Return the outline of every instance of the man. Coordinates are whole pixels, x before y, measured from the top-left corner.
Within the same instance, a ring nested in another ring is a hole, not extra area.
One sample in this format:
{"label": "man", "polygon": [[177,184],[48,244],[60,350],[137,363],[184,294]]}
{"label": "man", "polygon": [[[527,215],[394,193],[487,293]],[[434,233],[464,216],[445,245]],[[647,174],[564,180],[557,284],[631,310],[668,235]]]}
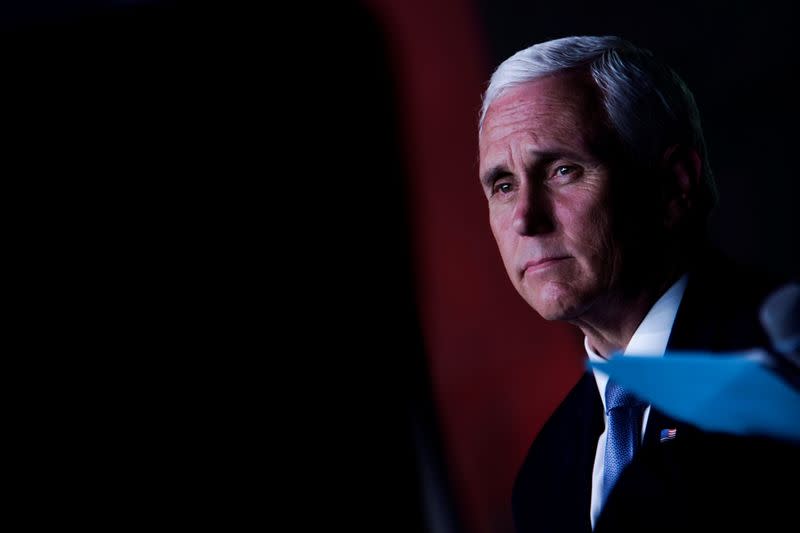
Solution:
{"label": "man", "polygon": [[[756,310],[770,286],[749,279],[707,250],[703,237],[707,216],[715,204],[716,194],[694,97],[676,74],[648,52],[616,37],[569,37],[539,44],[518,52],[497,68],[484,97],[479,136],[480,180],[488,202],[490,224],[509,277],[517,291],[545,320],[564,320],[581,328],[588,357],[600,361],[615,352],[651,354],[690,348],[725,351],[767,344]],[[765,489],[765,478],[778,472],[796,472],[798,449],[764,439],[711,435],[666,416],[626,392],[599,372],[585,374],[538,434],[519,473],[513,492],[514,518],[518,531],[644,531],[777,523],[786,502],[780,492]],[[624,410],[624,432],[617,423]]]}

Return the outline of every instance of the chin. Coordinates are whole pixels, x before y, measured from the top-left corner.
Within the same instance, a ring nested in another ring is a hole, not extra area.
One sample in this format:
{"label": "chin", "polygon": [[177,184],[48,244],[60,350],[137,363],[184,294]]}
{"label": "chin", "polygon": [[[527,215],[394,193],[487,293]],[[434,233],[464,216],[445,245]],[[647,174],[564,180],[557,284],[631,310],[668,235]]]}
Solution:
{"label": "chin", "polygon": [[544,319],[550,321],[563,321],[572,320],[578,317],[583,313],[587,306],[582,304],[581,299],[568,292],[548,290],[542,290],[535,294],[527,295],[526,300],[533,309]]}
{"label": "chin", "polygon": [[564,309],[562,308],[558,308],[538,306],[539,307],[533,307],[542,318],[548,321],[566,321],[576,319],[580,314],[575,309],[569,308]]}

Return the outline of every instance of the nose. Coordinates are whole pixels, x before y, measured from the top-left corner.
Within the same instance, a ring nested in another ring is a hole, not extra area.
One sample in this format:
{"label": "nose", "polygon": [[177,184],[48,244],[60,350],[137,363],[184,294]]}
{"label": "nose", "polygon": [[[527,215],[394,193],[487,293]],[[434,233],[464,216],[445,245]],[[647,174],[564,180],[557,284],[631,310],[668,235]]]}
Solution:
{"label": "nose", "polygon": [[525,184],[520,189],[514,208],[512,223],[513,230],[521,235],[532,235],[546,233],[553,230],[552,208],[546,190],[542,187],[537,187],[533,185]]}

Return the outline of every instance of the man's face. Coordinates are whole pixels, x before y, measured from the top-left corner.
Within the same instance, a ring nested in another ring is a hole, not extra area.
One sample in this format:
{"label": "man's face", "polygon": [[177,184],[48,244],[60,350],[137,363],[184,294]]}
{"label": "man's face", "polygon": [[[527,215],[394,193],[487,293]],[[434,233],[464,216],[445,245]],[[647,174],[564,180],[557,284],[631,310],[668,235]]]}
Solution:
{"label": "man's face", "polygon": [[520,295],[544,318],[550,320],[569,320],[578,318],[598,304],[610,300],[619,289],[619,279],[622,266],[622,242],[613,229],[612,164],[607,148],[611,136],[602,121],[602,106],[588,78],[580,74],[572,73],[545,77],[510,90],[492,103],[485,118],[479,141],[481,182],[488,201],[490,224],[509,277]]}

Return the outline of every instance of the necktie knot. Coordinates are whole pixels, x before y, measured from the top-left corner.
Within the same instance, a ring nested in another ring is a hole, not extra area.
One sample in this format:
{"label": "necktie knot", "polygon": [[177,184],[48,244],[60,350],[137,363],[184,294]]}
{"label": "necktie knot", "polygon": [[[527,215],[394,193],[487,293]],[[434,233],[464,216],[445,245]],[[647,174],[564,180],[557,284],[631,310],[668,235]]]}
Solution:
{"label": "necktie knot", "polygon": [[609,380],[607,384],[605,393],[606,401],[606,411],[608,415],[612,410],[620,408],[637,408],[642,407],[646,404],[631,393],[614,382]]}

